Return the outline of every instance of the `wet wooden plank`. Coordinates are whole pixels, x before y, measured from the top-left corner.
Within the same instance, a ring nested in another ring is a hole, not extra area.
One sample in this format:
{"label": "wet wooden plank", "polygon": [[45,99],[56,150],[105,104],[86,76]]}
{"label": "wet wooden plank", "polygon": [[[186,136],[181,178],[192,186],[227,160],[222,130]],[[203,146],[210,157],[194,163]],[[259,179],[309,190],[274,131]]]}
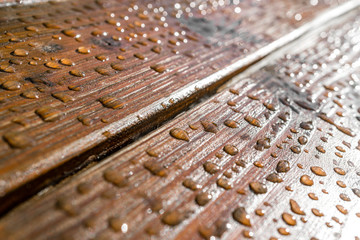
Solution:
{"label": "wet wooden plank", "polygon": [[[321,1],[312,4],[296,1],[266,1],[262,2],[244,1],[236,5],[226,1],[211,5],[182,2],[175,4],[167,1],[158,3],[146,2],[126,4],[115,1],[75,1],[51,2],[35,5],[16,6],[0,9],[1,85],[0,150],[0,181],[1,211],[8,209],[11,204],[37,191],[56,178],[101,157],[181,111],[193,102],[216,88],[225,81],[227,76],[300,35],[311,27],[306,27],[299,31],[292,32],[329,8],[337,5],[340,1]],[[354,0],[347,9],[357,4]]]}
{"label": "wet wooden plank", "polygon": [[235,78],[231,87],[215,95],[203,103],[184,113],[150,134],[106,159],[98,165],[71,178],[53,188],[48,189],[0,219],[0,239],[133,239],[210,239],[215,236],[224,239],[252,238],[257,239],[315,239],[358,239],[360,235],[356,228],[360,223],[360,162],[359,158],[360,148],[359,134],[360,108],[359,94],[360,74],[359,9],[349,15],[331,22],[330,26],[296,42],[282,58],[244,78]]}

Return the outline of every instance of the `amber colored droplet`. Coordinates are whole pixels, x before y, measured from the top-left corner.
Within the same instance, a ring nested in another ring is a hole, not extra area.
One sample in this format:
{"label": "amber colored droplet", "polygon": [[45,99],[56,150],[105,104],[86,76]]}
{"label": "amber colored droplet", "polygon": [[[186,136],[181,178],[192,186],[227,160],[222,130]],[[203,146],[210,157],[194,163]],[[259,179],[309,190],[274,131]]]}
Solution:
{"label": "amber colored droplet", "polygon": [[121,64],[117,63],[112,63],[111,66],[114,70],[118,71],[122,71],[123,70],[123,66]]}
{"label": "amber colored droplet", "polygon": [[183,221],[188,217],[188,215],[187,213],[183,213],[177,210],[173,210],[175,211],[169,211],[165,212],[161,219],[163,223],[164,223],[171,226],[175,226],[179,224]]}
{"label": "amber colored droplet", "polygon": [[318,200],[318,197],[314,194],[316,193],[309,193],[308,196],[313,200]]}
{"label": "amber colored droplet", "polygon": [[79,214],[79,208],[76,207],[70,199],[63,197],[56,201],[56,206],[57,208],[62,210],[68,214],[70,216],[75,216]]}
{"label": "amber colored droplet", "polygon": [[349,214],[348,213],[348,210],[344,207],[341,205],[336,205],[336,207],[338,210],[340,212],[345,215]]}
{"label": "amber colored droplet", "polygon": [[319,210],[315,208],[312,208],[311,210],[314,215],[318,217],[321,217],[325,215]]}
{"label": "amber colored droplet", "polygon": [[265,138],[257,140],[255,147],[255,149],[259,151],[263,151],[265,149],[269,149],[271,147],[270,143],[270,139],[268,138]]}
{"label": "amber colored droplet", "polygon": [[105,171],[103,176],[105,180],[111,183],[120,188],[127,186],[129,182],[127,177],[120,173],[120,171],[116,169],[109,169]]}
{"label": "amber colored droplet", "polygon": [[351,201],[350,197],[346,194],[344,193],[342,193],[338,196],[344,201]]}
{"label": "amber colored droplet", "polygon": [[68,102],[73,101],[74,99],[73,97],[64,92],[60,92],[56,93],[52,93],[52,96],[57,99],[65,103]]}
{"label": "amber colored droplet", "polygon": [[23,49],[17,49],[13,51],[13,55],[16,56],[23,57],[28,56],[29,52],[27,50]]}
{"label": "amber colored droplet", "polygon": [[111,72],[106,68],[102,67],[99,67],[95,68],[95,71],[100,74],[106,76],[112,75],[111,74]]}
{"label": "amber colored droplet", "polygon": [[60,63],[63,65],[68,66],[72,66],[76,64],[71,60],[66,58],[62,58],[64,59],[60,59]]}
{"label": "amber colored droplet", "polygon": [[219,178],[217,181],[217,185],[220,187],[225,188],[223,189],[228,190],[232,189],[233,186],[232,185],[229,181],[230,180],[228,180],[224,178]]}
{"label": "amber colored droplet", "polygon": [[69,84],[68,89],[74,91],[79,91],[83,89],[79,86],[74,85],[70,85]]}
{"label": "amber colored droplet", "polygon": [[85,72],[82,72],[84,71],[73,69],[75,70],[71,70],[69,73],[74,76],[79,77],[85,77]]}
{"label": "amber colored droplet", "polygon": [[87,126],[93,125],[91,124],[95,121],[93,119],[88,116],[84,115],[81,115],[76,118],[84,125]]}
{"label": "amber colored droplet", "polygon": [[299,154],[301,152],[301,148],[298,146],[291,146],[290,148],[293,153]]}
{"label": "amber colored droplet", "polygon": [[120,217],[115,216],[110,218],[109,219],[109,225],[113,231],[114,230],[116,232],[121,232],[126,233],[128,230],[128,225],[125,223],[123,221]]}
{"label": "amber colored droplet", "polygon": [[186,131],[179,128],[175,128],[170,130],[170,135],[174,138],[181,140],[188,141],[190,140],[187,132]]}
{"label": "amber colored droplet", "polygon": [[321,167],[317,166],[314,166],[310,167],[311,171],[315,174],[319,176],[324,176],[328,175],[326,173]]}
{"label": "amber colored droplet", "polygon": [[44,106],[39,108],[34,112],[41,117],[44,121],[49,122],[55,121],[61,118],[62,114],[61,111],[58,110],[50,106]]}
{"label": "amber colored droplet", "polygon": [[135,57],[141,60],[146,60],[145,56],[139,53],[135,53],[134,56]]}
{"label": "amber colored droplet", "polygon": [[296,201],[292,199],[290,199],[290,204],[291,210],[295,213],[299,215],[305,215],[305,213],[304,212]]}
{"label": "amber colored droplet", "polygon": [[250,124],[257,127],[261,128],[262,126],[259,120],[255,118],[248,115],[244,118],[249,124]]}
{"label": "amber colored droplet", "polygon": [[2,88],[6,90],[13,91],[19,90],[21,87],[21,83],[17,81],[12,80],[8,80],[4,82],[1,85]]}
{"label": "amber colored droplet", "polygon": [[309,122],[304,122],[300,123],[300,127],[306,130],[312,130],[313,128],[312,121],[307,121]]}
{"label": "amber colored droplet", "polygon": [[266,178],[266,180],[274,183],[279,183],[283,181],[283,179],[276,173],[273,173],[269,174]]}
{"label": "amber colored droplet", "polygon": [[124,107],[124,103],[121,101],[113,97],[109,96],[104,96],[99,99],[99,102],[105,107],[113,109],[120,109]]}
{"label": "amber colored droplet", "polygon": [[289,229],[287,228],[280,227],[279,229],[278,227],[278,232],[282,235],[286,235],[284,236],[289,235],[290,235]]}
{"label": "amber colored droplet", "polygon": [[153,149],[147,149],[146,152],[149,156],[154,157],[159,157],[159,154]]}
{"label": "amber colored droplet", "polygon": [[238,128],[238,123],[236,121],[228,119],[229,120],[225,120],[224,123],[227,127],[232,128]]}
{"label": "amber colored droplet", "polygon": [[228,144],[224,146],[223,150],[228,154],[232,156],[236,155],[238,152],[238,150],[235,146]]}
{"label": "amber colored droplet", "polygon": [[168,69],[163,65],[152,65],[150,68],[159,73],[162,73],[166,71]]}
{"label": "amber colored droplet", "polygon": [[79,47],[77,50],[78,53],[84,54],[88,54],[92,51],[88,48],[84,47]]}
{"label": "amber colored droplet", "polygon": [[48,22],[42,24],[47,28],[52,29],[60,29],[63,27],[59,25],[54,23]]}
{"label": "amber colored droplet", "polygon": [[298,138],[298,142],[302,145],[305,145],[308,141],[307,137],[305,136],[301,136]]}
{"label": "amber colored droplet", "polygon": [[214,163],[209,162],[205,162],[203,165],[204,168],[206,172],[211,173],[209,174],[213,174],[219,171],[220,169],[218,165]]}
{"label": "amber colored droplet", "polygon": [[46,65],[45,66],[49,68],[56,69],[60,69],[61,67],[58,63],[54,62],[48,62],[44,64]]}
{"label": "amber colored droplet", "polygon": [[348,187],[346,185],[343,181],[338,180],[336,183],[337,183],[337,185],[343,188],[344,188]]}
{"label": "amber colored droplet", "polygon": [[321,146],[316,146],[317,151],[322,152],[320,153],[325,153],[326,152],[325,149]]}
{"label": "amber colored droplet", "polygon": [[166,177],[167,176],[167,172],[166,170],[161,163],[154,161],[148,161],[144,163],[144,167],[148,170],[154,175],[162,177]]}
{"label": "amber colored droplet", "polygon": [[93,185],[88,182],[82,182],[84,183],[80,183],[77,187],[77,191],[81,194],[86,194],[90,192],[92,190],[93,186]]}
{"label": "amber colored droplet", "polygon": [[215,123],[208,121],[204,121],[206,120],[202,121],[201,122],[201,123],[203,127],[206,132],[217,133],[218,131],[217,125]]}
{"label": "amber colored droplet", "polygon": [[262,209],[256,209],[255,212],[256,215],[260,216],[264,216],[265,215],[265,211]]}
{"label": "amber colored droplet", "polygon": [[199,193],[196,197],[196,199],[195,199],[198,205],[203,206],[207,204],[212,198],[212,195],[210,193],[206,192],[203,192]]}
{"label": "amber colored droplet", "polygon": [[308,186],[312,186],[314,182],[313,181],[310,176],[306,175],[302,175],[300,178],[300,182],[304,185]]}
{"label": "amber colored droplet", "polygon": [[21,96],[29,99],[35,99],[39,98],[39,93],[37,91],[33,90],[26,90],[28,91],[23,91],[25,92],[21,93]]}
{"label": "amber colored droplet", "polygon": [[283,219],[285,223],[291,226],[295,226],[296,224],[296,220],[293,215],[292,215],[288,213],[283,213],[282,215],[282,219]]}
{"label": "amber colored droplet", "polygon": [[237,207],[233,212],[233,218],[238,222],[246,226],[251,226],[250,216],[246,211],[244,207]]}
{"label": "amber colored droplet", "polygon": [[193,180],[189,178],[187,180],[186,178],[183,182],[183,186],[184,186],[189,189],[193,191],[199,190],[201,187],[201,185],[197,183]]}
{"label": "amber colored droplet", "polygon": [[257,194],[265,194],[267,192],[267,188],[265,184],[264,183],[256,182],[252,182],[248,184],[250,185],[249,186],[252,191]]}
{"label": "amber colored droplet", "polygon": [[39,31],[38,28],[37,28],[34,26],[27,26],[26,25],[25,30],[30,31],[34,31],[35,32]]}
{"label": "amber colored droplet", "polygon": [[276,169],[276,171],[280,173],[287,172],[290,170],[290,165],[289,161],[286,160],[282,160],[278,162]]}
{"label": "amber colored droplet", "polygon": [[161,53],[162,49],[160,46],[154,46],[151,50],[156,53],[159,54]]}
{"label": "amber colored droplet", "polygon": [[34,145],[34,143],[33,139],[29,138],[26,134],[22,133],[14,132],[8,132],[3,135],[3,139],[13,148],[25,148]]}
{"label": "amber colored droplet", "polygon": [[66,29],[68,30],[63,30],[62,33],[67,36],[69,37],[76,38],[80,38],[81,36],[81,34],[80,34],[75,31],[71,29]]}
{"label": "amber colored droplet", "polygon": [[109,57],[104,55],[97,55],[95,58],[100,61],[105,62],[103,61],[108,61],[109,59]]}
{"label": "amber colored droplet", "polygon": [[247,230],[242,230],[242,234],[245,238],[252,239],[254,235],[255,234],[251,231]]}
{"label": "amber colored droplet", "polygon": [[345,175],[346,174],[345,170],[341,169],[343,168],[335,167],[334,170],[337,174],[341,175]]}

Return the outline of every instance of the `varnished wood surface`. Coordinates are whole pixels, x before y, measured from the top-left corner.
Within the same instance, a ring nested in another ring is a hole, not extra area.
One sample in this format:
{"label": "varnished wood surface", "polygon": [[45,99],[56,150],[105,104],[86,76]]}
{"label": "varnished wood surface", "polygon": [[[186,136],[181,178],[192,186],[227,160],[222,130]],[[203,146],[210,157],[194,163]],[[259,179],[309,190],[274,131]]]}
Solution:
{"label": "varnished wood surface", "polygon": [[18,5],[0,8],[1,85],[0,150],[0,181],[1,211],[3,212],[23,198],[34,193],[56,178],[99,158],[139,135],[150,130],[181,111],[196,100],[215,89],[227,80],[226,76],[257,60],[292,38],[288,38],[276,45],[272,44],[285,36],[297,35],[293,31],[321,14],[327,9],[338,6],[341,1],[320,1],[312,4],[300,1],[243,1],[237,5],[226,1],[203,4],[184,2],[177,4],[167,1],[153,3],[149,1],[138,2],[104,1],[67,1],[27,5]]}
{"label": "varnished wood surface", "polygon": [[97,165],[45,191],[11,212],[0,220],[0,238],[5,239],[209,239],[215,237],[226,239],[252,238],[257,239],[359,239],[360,211],[360,140],[360,98],[359,94],[360,72],[359,9],[339,19],[332,21],[329,26],[294,44],[283,57],[245,78],[237,77],[230,87],[184,113],[145,137],[107,158]]}

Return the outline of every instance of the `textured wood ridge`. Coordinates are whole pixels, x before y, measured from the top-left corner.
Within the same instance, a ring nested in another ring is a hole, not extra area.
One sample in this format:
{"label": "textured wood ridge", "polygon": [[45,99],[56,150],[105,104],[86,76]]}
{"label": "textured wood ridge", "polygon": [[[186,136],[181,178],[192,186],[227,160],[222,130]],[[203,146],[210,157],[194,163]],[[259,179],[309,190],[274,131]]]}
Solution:
{"label": "textured wood ridge", "polygon": [[[0,8],[1,49],[0,84],[1,115],[0,120],[0,194],[4,203],[0,207],[2,211],[24,194],[30,194],[57,176],[72,170],[93,160],[154,127],[179,112],[206,93],[216,88],[226,80],[225,76],[262,57],[258,52],[266,48],[276,40],[296,29],[331,7],[339,5],[339,1],[315,1],[311,3],[300,1],[244,1],[238,2],[222,1],[170,3],[166,1],[153,3],[149,1],[136,2],[108,1],[74,1],[56,2]],[[35,183],[31,182],[40,176],[46,176]],[[225,70],[235,62],[235,67]],[[59,172],[48,172],[55,168]]]}
{"label": "textured wood ridge", "polygon": [[267,239],[359,239],[360,213],[360,123],[360,72],[359,9],[302,43],[283,57],[246,78],[238,79],[230,89],[221,92],[179,116],[147,136],[116,153],[97,165],[40,194],[14,210],[0,220],[0,239],[216,239],[240,239],[244,238]]}

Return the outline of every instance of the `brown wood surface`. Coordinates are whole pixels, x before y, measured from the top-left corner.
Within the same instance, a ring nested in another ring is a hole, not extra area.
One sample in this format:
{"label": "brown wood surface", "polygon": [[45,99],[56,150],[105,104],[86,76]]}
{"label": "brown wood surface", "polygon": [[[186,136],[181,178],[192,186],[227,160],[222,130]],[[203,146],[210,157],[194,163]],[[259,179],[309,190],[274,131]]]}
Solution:
{"label": "brown wood surface", "polygon": [[107,158],[97,165],[66,180],[57,186],[47,189],[14,210],[0,220],[0,239],[212,239],[216,238],[231,239],[253,238],[260,239],[359,239],[360,235],[360,130],[360,73],[359,8],[343,17],[334,20],[324,29],[320,29],[294,43],[281,58],[246,77],[236,77],[231,82],[230,88],[222,91],[139,140]]}
{"label": "brown wood surface", "polygon": [[[292,32],[343,1],[318,1],[310,3],[306,1],[242,1],[236,5],[226,1],[197,3],[160,1],[155,3],[151,1],[72,1],[62,2],[51,1],[44,3],[0,8],[0,52],[1,62],[0,82],[1,86],[0,145],[0,212],[6,211],[17,202],[39,190],[60,176],[64,176],[109,153],[174,116],[195,101],[215,89],[227,80],[228,76],[260,58],[306,31],[309,27],[297,32]],[[353,0],[353,5],[359,4]]]}

